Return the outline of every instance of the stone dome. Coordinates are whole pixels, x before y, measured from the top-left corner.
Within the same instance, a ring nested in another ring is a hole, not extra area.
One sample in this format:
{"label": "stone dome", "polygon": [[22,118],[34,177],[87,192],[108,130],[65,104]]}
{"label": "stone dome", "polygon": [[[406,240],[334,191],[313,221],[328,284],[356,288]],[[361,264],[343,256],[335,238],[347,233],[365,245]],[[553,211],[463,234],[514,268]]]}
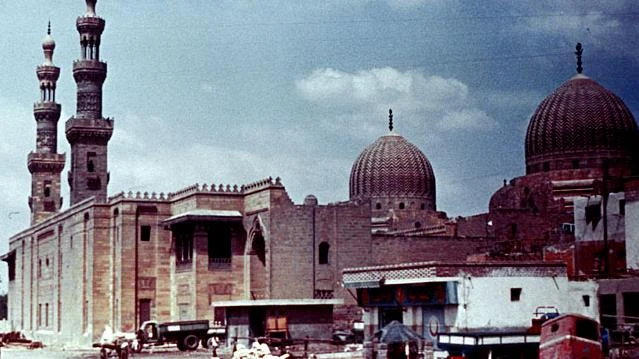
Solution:
{"label": "stone dome", "polygon": [[634,147],[639,141],[639,133],[637,125],[630,110],[619,97],[593,80],[581,74],[577,74],[558,88],[541,102],[531,119],[528,126],[525,143],[527,173],[545,172],[552,170],[600,167],[602,159],[608,159],[613,163],[630,165],[636,154]]}
{"label": "stone dome", "polygon": [[430,163],[424,154],[414,145],[409,142],[403,137],[395,133],[391,129],[391,132],[379,138],[362,152],[353,164],[350,176],[350,199],[368,199],[378,197],[415,198],[424,200],[430,209],[435,209],[435,177]]}

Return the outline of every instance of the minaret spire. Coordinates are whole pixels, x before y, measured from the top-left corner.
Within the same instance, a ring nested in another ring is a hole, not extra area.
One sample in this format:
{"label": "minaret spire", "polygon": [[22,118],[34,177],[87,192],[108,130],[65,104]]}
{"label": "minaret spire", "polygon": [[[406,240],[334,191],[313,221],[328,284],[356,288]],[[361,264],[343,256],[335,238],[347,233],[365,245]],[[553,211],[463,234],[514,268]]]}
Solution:
{"label": "minaret spire", "polygon": [[580,74],[583,72],[582,61],[583,48],[581,43],[577,43],[576,48],[575,54],[577,59],[577,65],[576,69],[578,74]]}
{"label": "minaret spire", "polygon": [[77,85],[76,115],[68,120],[66,124],[66,136],[71,146],[72,158],[71,168],[68,174],[69,185],[71,190],[71,205],[90,197],[95,197],[98,202],[106,202],[109,177],[107,162],[107,144],[111,137],[113,129],[113,119],[102,117],[102,87],[107,75],[107,64],[100,60],[100,52],[101,38],[106,22],[95,14],[96,0],[86,0],[87,8],[87,14],[77,18],[76,27],[80,36],[81,58],[73,63],[73,75]]}
{"label": "minaret spire", "polygon": [[44,56],[44,63],[36,68],[36,72],[41,93],[39,101],[34,104],[34,115],[36,122],[36,150],[28,155],[28,168],[32,176],[31,195],[28,200],[31,211],[31,223],[36,224],[61,208],[62,202],[60,187],[60,175],[65,163],[65,154],[57,154],[57,124],[61,111],[61,106],[56,103],[55,97],[56,85],[61,70],[53,64],[53,54],[55,47],[55,42],[51,36],[51,28],[49,20],[47,34],[43,40],[42,45]]}
{"label": "minaret spire", "polygon": [[393,129],[393,118],[392,109],[389,109],[389,129],[392,133]]}

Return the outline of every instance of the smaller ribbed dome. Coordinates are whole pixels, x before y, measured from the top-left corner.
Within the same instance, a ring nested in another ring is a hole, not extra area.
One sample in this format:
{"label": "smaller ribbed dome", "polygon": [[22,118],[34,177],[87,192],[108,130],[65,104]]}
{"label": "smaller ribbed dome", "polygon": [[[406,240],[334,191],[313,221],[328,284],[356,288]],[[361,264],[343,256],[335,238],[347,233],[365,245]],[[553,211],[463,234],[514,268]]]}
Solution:
{"label": "smaller ribbed dome", "polygon": [[378,197],[405,197],[420,198],[425,199],[431,209],[435,210],[435,178],[431,165],[425,155],[414,145],[401,136],[391,131],[389,134],[382,136],[364,150],[358,157],[352,167],[350,178],[350,199],[362,199]]}

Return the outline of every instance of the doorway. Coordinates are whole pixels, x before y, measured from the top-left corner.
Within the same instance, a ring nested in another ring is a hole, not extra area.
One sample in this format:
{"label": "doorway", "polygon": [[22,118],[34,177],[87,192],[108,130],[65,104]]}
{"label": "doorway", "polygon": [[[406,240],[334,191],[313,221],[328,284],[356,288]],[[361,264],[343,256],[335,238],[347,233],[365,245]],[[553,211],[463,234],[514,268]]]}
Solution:
{"label": "doorway", "polygon": [[145,322],[151,320],[151,299],[140,299],[139,302],[139,325],[140,325]]}

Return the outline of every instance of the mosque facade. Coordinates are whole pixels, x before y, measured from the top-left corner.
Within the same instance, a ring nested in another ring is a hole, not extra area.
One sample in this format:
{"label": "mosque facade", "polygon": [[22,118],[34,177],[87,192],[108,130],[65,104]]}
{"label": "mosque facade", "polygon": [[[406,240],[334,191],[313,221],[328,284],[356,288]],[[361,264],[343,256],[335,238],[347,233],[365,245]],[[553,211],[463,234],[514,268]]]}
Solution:
{"label": "mosque facade", "polygon": [[[531,120],[526,140],[527,173],[498,190],[491,198],[489,212],[466,218],[451,219],[437,209],[434,171],[425,154],[394,130],[392,111],[389,115],[389,132],[379,137],[355,159],[350,176],[348,201],[322,205],[310,194],[300,205],[292,202],[280,178],[267,178],[247,185],[198,184],[170,193],[120,193],[109,197],[108,143],[115,128],[113,119],[102,117],[102,85],[106,79],[107,65],[100,58],[101,36],[106,22],[95,13],[96,0],[87,0],[87,13],[77,19],[76,26],[80,36],[81,58],[73,63],[73,75],[77,85],[76,114],[65,123],[65,135],[71,146],[69,180],[71,206],[63,211],[60,177],[67,156],[57,153],[57,123],[62,108],[54,98],[60,69],[52,64],[55,44],[49,31],[43,43],[45,63],[37,68],[41,97],[34,107],[37,136],[36,150],[28,155],[28,170],[33,174],[30,199],[31,227],[9,238],[9,251],[1,257],[9,267],[9,321],[12,328],[50,344],[56,342],[88,344],[98,339],[107,324],[117,331],[133,331],[145,320],[165,321],[207,319],[231,336],[250,337],[266,335],[272,322],[285,324],[286,336],[330,339],[331,330],[348,328],[363,317],[354,295],[342,285],[342,270],[347,268],[442,260],[462,262],[498,247],[505,253],[541,254],[546,246],[575,240],[572,236],[561,237],[554,231],[563,223],[573,223],[570,195],[594,193],[595,184],[607,174],[624,177],[634,174],[637,157],[631,145],[639,137],[635,120],[619,98],[583,75],[577,75],[544,100]],[[607,136],[602,140],[590,128],[603,128]]]}

